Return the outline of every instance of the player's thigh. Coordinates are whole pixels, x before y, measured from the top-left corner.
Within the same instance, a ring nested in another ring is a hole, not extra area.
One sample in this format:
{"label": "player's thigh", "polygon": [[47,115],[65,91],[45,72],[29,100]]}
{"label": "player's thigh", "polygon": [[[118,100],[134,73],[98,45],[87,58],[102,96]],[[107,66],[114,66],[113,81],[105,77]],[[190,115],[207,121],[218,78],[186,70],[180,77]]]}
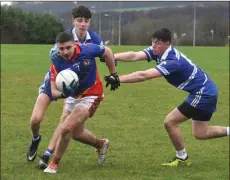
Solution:
{"label": "player's thigh", "polygon": [[175,108],[174,110],[169,113],[166,117],[164,121],[164,125],[167,127],[178,125],[183,122],[189,119],[187,118],[189,117],[187,117],[178,110],[178,108]]}
{"label": "player's thigh", "polygon": [[206,133],[207,128],[208,130],[208,125],[209,121],[203,121],[193,120],[192,123],[193,134],[198,137],[201,136],[202,136],[202,134]]}
{"label": "player's thigh", "polygon": [[103,98],[103,96],[87,96],[80,99],[69,98],[65,100],[65,109],[70,112],[71,112],[69,116],[68,116],[66,120],[63,124],[63,128],[70,129],[74,129],[81,126],[89,117],[92,117]]}
{"label": "player's thigh", "polygon": [[42,93],[38,95],[35,105],[34,104],[34,108],[33,110],[31,119],[36,118],[40,119],[43,118],[44,115],[46,110],[47,110],[48,107],[51,102],[50,97],[46,94]]}
{"label": "player's thigh", "polygon": [[83,106],[79,106],[75,108],[74,109],[62,124],[62,133],[65,133],[72,132],[77,128],[81,126],[83,122],[84,123],[87,120],[90,114],[87,108]]}
{"label": "player's thigh", "polygon": [[86,96],[82,98],[78,99],[77,99],[70,97],[65,99],[65,110],[71,112],[78,107],[83,107],[87,108],[90,114],[90,117],[92,117],[96,111],[100,104],[103,99],[103,93],[102,95],[94,96]]}

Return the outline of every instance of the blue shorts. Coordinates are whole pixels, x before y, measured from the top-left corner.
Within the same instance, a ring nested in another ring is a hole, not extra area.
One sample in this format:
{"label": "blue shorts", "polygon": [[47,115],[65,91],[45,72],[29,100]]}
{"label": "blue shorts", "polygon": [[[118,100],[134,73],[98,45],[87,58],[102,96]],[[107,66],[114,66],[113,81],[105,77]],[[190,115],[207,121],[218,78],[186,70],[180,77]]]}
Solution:
{"label": "blue shorts", "polygon": [[[212,86],[211,88],[209,87],[206,91],[204,86],[200,90],[193,94],[190,94],[185,101],[185,102],[189,104],[193,107],[200,109],[206,113],[214,113],[216,111],[216,107],[218,98],[218,91],[216,87],[217,86]],[[205,93],[208,92],[210,93]]]}
{"label": "blue shorts", "polygon": [[52,96],[51,89],[50,78],[50,74],[48,71],[47,74],[46,74],[44,79],[40,87],[39,88],[39,94],[43,93],[44,94],[48,95],[51,101],[57,101],[57,99],[54,99]]}

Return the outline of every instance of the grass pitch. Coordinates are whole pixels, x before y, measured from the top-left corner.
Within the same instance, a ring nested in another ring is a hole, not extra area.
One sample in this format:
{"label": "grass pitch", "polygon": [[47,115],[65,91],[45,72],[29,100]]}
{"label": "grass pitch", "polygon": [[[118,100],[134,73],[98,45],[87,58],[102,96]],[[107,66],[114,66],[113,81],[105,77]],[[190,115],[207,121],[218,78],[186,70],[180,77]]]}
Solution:
{"label": "grass pitch", "polygon": [[[105,88],[105,98],[93,118],[87,121],[87,128],[100,137],[107,137],[111,142],[107,159],[103,167],[97,167],[97,155],[91,147],[72,141],[61,162],[58,175],[45,174],[36,168],[39,157],[32,163],[28,163],[26,159],[26,153],[31,140],[31,134],[29,126],[29,120],[38,92],[38,88],[49,67],[49,50],[53,45],[1,45],[1,52],[2,71],[1,80],[1,101],[1,177],[5,180],[44,180],[57,179],[112,180],[183,180],[187,179],[196,180],[229,180],[229,138],[223,138],[204,141],[198,141],[192,135],[191,120],[180,126],[184,134],[185,145],[192,161],[191,167],[179,168],[170,168],[162,167],[161,164],[176,155],[163,126],[164,117],[173,109],[179,105],[186,97],[187,93],[178,90],[166,82],[164,78],[156,79],[134,84],[124,84],[114,93]],[[229,55],[227,47],[177,47],[206,72],[216,83],[219,89],[218,109],[209,124],[228,126],[229,122]],[[59,121],[62,109],[62,100],[51,104],[41,125],[42,140],[40,144],[38,154],[42,154],[47,147],[53,132]],[[119,74],[129,73],[134,71],[147,69],[155,66],[154,62],[118,63],[117,70]],[[143,50],[146,47],[130,46],[110,46],[114,52]],[[98,66],[101,77],[109,73],[106,66],[98,61]]]}

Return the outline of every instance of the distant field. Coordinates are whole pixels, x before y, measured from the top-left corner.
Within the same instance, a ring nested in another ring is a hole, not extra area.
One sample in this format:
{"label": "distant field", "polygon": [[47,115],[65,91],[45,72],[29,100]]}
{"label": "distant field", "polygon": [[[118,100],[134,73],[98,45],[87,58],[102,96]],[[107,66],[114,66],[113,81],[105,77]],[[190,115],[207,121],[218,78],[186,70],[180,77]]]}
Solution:
{"label": "distant field", "polygon": [[[72,141],[61,163],[59,174],[55,175],[45,174],[36,168],[38,158],[32,163],[26,162],[26,153],[31,140],[31,134],[29,126],[29,121],[40,83],[48,69],[50,61],[48,56],[51,45],[1,45],[1,129],[1,179],[6,180],[46,180],[57,179],[106,180],[229,180],[229,138],[224,138],[205,141],[198,141],[192,136],[191,121],[184,123],[181,127],[184,134],[186,148],[193,163],[191,167],[181,168],[165,168],[160,165],[171,159],[175,154],[174,150],[163,126],[163,120],[167,113],[173,109],[186,98],[187,93],[179,91],[169,84],[162,78],[137,84],[122,84],[119,90],[111,92],[106,88],[104,100],[93,119],[88,120],[87,127],[99,137],[108,137],[112,143],[104,167],[97,167],[97,157],[94,149],[85,145]],[[177,47],[199,66],[203,68],[217,84],[219,91],[218,111],[214,115],[210,124],[227,126],[229,122],[229,47]],[[39,148],[39,154],[43,153],[47,146],[61,114],[62,108],[62,99],[53,104],[49,108],[41,127],[42,141]],[[122,74],[154,67],[156,63],[137,62],[135,63],[119,63],[117,67],[118,73]],[[141,50],[146,47],[130,46],[111,46],[112,50],[116,52]],[[97,61],[101,77],[109,73],[104,64]]]}

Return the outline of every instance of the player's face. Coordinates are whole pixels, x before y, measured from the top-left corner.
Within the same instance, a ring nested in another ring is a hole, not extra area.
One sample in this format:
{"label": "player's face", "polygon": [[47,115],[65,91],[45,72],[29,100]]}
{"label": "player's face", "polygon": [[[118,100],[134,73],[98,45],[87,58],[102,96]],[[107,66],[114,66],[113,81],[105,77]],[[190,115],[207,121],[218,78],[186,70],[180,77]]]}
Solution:
{"label": "player's face", "polygon": [[82,33],[86,33],[90,25],[90,20],[92,19],[87,19],[83,17],[80,17],[72,19],[73,26],[74,26],[77,31],[77,32]]}
{"label": "player's face", "polygon": [[61,57],[66,60],[71,60],[71,59],[73,56],[75,51],[76,45],[77,44],[73,41],[67,41],[69,42],[62,43],[58,43],[58,50]]}
{"label": "player's face", "polygon": [[156,39],[152,39],[152,44],[153,52],[154,54],[159,56],[164,55],[162,54],[166,51],[170,44],[170,42],[164,42],[155,38]]}

